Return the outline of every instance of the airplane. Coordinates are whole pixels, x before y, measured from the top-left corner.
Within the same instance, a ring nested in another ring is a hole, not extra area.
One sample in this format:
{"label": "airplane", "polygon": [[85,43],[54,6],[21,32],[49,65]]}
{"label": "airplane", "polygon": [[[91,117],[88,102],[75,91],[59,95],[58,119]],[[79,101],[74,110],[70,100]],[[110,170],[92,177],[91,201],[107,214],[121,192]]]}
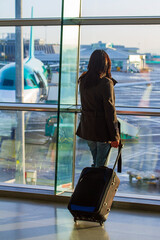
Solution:
{"label": "airplane", "polygon": [[[29,57],[25,59],[24,60],[24,103],[35,103],[46,100],[48,97],[48,80],[47,82],[48,73],[47,69],[41,61],[34,56],[34,41],[33,37],[32,26],[31,25],[30,36]],[[16,102],[16,63],[15,62],[7,64],[0,69],[0,102]],[[33,14],[33,8],[32,10],[32,16]]]}

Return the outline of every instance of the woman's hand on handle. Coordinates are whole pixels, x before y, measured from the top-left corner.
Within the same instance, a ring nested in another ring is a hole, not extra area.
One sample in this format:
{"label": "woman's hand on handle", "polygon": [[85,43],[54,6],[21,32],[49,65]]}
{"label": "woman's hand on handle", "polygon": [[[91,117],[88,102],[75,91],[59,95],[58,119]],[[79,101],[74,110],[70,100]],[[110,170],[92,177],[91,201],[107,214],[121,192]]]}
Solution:
{"label": "woman's hand on handle", "polygon": [[119,140],[115,141],[111,141],[111,147],[118,148],[119,144]]}

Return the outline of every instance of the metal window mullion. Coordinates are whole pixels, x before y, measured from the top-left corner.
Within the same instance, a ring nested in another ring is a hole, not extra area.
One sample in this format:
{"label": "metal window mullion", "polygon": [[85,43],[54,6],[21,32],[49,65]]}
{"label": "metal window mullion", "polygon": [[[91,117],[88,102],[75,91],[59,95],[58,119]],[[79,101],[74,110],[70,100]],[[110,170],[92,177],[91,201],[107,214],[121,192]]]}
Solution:
{"label": "metal window mullion", "polygon": [[0,27],[5,27],[9,26],[7,27],[16,26],[50,26],[48,25],[57,26],[61,26],[61,18],[38,18],[34,19],[0,19]]}
{"label": "metal window mullion", "polygon": [[[69,18],[65,18],[63,21],[63,25],[141,25],[160,24],[160,16],[147,16],[149,17],[143,16],[145,17],[138,16],[134,16],[136,17],[89,17]],[[11,26],[61,26],[61,18],[37,18],[29,19],[22,18],[24,19],[0,19],[0,27]]]}
{"label": "metal window mullion", "polygon": [[160,16],[142,17],[136,16],[138,17],[91,17],[73,18],[68,18],[64,19],[64,25],[141,25],[160,24]]}
{"label": "metal window mullion", "polygon": [[[72,171],[72,189],[74,189],[75,181],[75,172],[76,156],[76,143],[77,135],[76,137],[77,123],[77,111],[74,116],[74,129],[73,146],[73,154]],[[78,34],[78,41],[77,58],[77,75],[76,79],[80,78],[79,77],[79,71],[80,55],[80,27],[79,25]],[[78,104],[78,81],[76,81],[76,93],[75,91],[76,97],[76,107]],[[81,0],[80,1],[79,14],[79,18],[81,18]]]}

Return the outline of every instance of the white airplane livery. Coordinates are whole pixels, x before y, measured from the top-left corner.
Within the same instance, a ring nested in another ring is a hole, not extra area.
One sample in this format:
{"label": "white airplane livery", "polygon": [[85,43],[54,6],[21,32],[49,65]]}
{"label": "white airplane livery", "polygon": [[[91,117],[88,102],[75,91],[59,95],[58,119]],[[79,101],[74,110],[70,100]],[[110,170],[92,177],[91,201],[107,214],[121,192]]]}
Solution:
{"label": "white airplane livery", "polygon": [[[36,103],[42,100],[47,99],[48,95],[48,80],[47,82],[48,73],[46,68],[42,62],[34,57],[34,41],[32,32],[32,28],[31,26],[30,38],[29,57],[25,59],[24,60],[24,102],[27,103]],[[0,69],[0,102],[16,102],[16,64],[15,62],[7,64]]]}

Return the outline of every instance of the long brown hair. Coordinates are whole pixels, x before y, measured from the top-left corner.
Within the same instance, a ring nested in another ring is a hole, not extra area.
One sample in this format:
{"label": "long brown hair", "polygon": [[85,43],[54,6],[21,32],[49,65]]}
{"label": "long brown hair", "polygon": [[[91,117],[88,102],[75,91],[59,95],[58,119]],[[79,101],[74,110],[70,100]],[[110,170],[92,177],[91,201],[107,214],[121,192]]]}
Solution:
{"label": "long brown hair", "polygon": [[112,78],[111,77],[111,61],[108,55],[104,50],[98,50],[100,49],[96,50],[91,54],[88,65],[87,69],[89,70],[79,78],[81,79],[83,78],[84,87],[87,88],[89,88],[93,86],[98,84],[98,80],[99,80],[101,75],[103,75],[106,77]]}

